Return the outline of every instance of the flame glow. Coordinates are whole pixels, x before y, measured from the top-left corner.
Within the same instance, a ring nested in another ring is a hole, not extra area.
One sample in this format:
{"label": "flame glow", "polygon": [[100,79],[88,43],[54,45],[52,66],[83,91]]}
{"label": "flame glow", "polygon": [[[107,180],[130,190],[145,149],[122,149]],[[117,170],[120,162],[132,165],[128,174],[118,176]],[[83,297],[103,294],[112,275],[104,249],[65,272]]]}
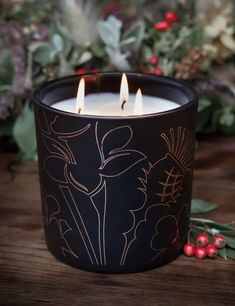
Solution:
{"label": "flame glow", "polygon": [[128,103],[129,97],[129,90],[127,78],[125,73],[123,73],[121,81],[120,92],[120,102],[122,109],[124,109],[124,105],[127,101]]}
{"label": "flame glow", "polygon": [[139,115],[143,114],[143,106],[142,93],[140,88],[139,88],[136,95],[134,107],[134,115]]}
{"label": "flame glow", "polygon": [[75,112],[79,114],[84,113],[84,104],[85,88],[85,82],[84,78],[81,78],[79,84],[77,94],[76,101]]}

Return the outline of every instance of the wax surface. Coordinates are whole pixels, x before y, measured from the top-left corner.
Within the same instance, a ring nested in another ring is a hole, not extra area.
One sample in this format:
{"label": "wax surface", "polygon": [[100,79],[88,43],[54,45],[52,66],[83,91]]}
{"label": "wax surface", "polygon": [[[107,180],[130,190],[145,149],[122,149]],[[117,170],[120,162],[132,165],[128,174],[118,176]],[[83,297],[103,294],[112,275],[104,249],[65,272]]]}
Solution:
{"label": "wax surface", "polygon": [[[129,116],[134,115],[134,108],[135,94],[130,94],[128,102],[124,106],[124,110],[122,110],[119,100],[119,94],[111,93],[100,93],[96,94],[89,94],[85,96],[85,106],[84,110],[82,114],[92,115],[109,116]],[[174,109],[180,106],[179,104],[172,101],[156,97],[143,95],[143,114],[148,114],[166,111],[169,110]],[[72,98],[70,99],[64,100],[54,103],[51,107],[64,111],[74,113],[75,111],[76,98]]]}

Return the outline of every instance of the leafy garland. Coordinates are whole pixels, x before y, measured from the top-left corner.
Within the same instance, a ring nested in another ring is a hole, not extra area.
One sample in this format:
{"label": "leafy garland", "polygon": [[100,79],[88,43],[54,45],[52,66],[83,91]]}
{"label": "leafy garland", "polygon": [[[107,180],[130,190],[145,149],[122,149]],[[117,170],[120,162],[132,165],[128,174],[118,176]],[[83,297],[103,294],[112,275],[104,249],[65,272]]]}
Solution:
{"label": "leafy garland", "polygon": [[[211,0],[206,1],[211,7],[205,7],[205,1],[182,0],[172,1],[131,0],[123,5],[121,1],[98,1],[95,7],[95,1],[70,0],[62,1],[59,8],[57,0],[15,0],[11,1],[3,0],[0,5],[0,45],[1,49],[0,58],[0,146],[8,147],[17,144],[23,158],[36,158],[36,151],[33,112],[30,106],[32,90],[44,81],[69,74],[114,70],[135,70],[147,73],[159,74],[189,81],[195,86],[200,94],[197,129],[198,133],[209,133],[221,131],[225,133],[235,133],[235,88],[233,84],[233,75],[235,52],[235,25],[232,18],[233,6],[233,1],[229,0],[222,1],[221,7],[214,7]],[[211,12],[209,21],[205,13],[209,8]]]}
{"label": "leafy garland", "polygon": [[[212,241],[215,236],[219,235],[223,236],[226,244],[224,248],[218,250],[218,255],[226,260],[231,259],[235,260],[235,227],[231,226],[234,222],[230,224],[223,224],[209,219],[190,217],[190,225],[189,240],[195,240],[196,237],[203,232],[207,233]],[[207,213],[211,211],[216,209],[218,205],[214,203],[206,201],[199,199],[193,199],[191,205],[191,214],[198,214]]]}

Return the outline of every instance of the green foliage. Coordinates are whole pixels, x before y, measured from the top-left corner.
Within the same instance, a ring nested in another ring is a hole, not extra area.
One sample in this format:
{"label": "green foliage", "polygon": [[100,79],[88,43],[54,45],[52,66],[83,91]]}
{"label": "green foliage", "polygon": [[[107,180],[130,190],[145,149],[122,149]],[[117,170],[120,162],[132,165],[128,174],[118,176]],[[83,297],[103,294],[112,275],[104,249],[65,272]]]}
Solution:
{"label": "green foliage", "polygon": [[120,43],[121,31],[122,23],[117,18],[113,16],[109,16],[107,20],[105,21],[99,21],[98,24],[98,28],[99,34],[101,38],[105,44],[106,45],[114,49],[120,48],[119,47]]}
{"label": "green foliage", "polygon": [[[9,137],[11,141],[17,143],[24,156],[32,156],[32,152],[29,139],[24,142],[29,145],[23,144],[23,136],[19,138],[18,132],[13,124],[21,124],[22,116],[29,116],[29,121],[22,130],[22,135],[27,135],[26,129],[32,125],[32,115],[30,110],[24,107],[28,103],[31,91],[42,82],[57,77],[74,73],[77,69],[82,68],[88,71],[95,69],[104,70],[140,70],[142,66],[145,72],[154,72],[154,68],[149,61],[153,54],[159,55],[159,61],[157,66],[161,68],[165,76],[175,77],[176,64],[182,60],[191,48],[197,47],[202,48],[209,43],[205,35],[204,29],[197,21],[194,3],[183,0],[158,2],[151,0],[128,1],[128,9],[122,10],[120,14],[110,15],[105,18],[100,15],[100,19],[93,30],[98,32],[99,39],[86,47],[74,42],[69,31],[57,2],[53,0],[25,0],[16,2],[2,1],[0,15],[1,29],[9,29],[7,22],[11,21],[12,30],[6,35],[13,38],[18,33],[22,39],[15,44],[4,43],[6,36],[2,35],[0,39],[0,106],[4,105],[5,109],[2,113],[0,108],[0,137]],[[228,102],[221,97],[225,90],[207,90],[207,81],[213,79],[214,61],[208,56],[203,64],[203,72],[193,84],[200,91],[200,98],[198,111],[197,132],[205,134],[220,132],[231,134],[235,134],[235,103]],[[173,23],[167,31],[159,31],[154,28],[154,24],[162,20],[166,11],[174,9],[179,17],[178,22]],[[18,95],[15,88],[15,84],[20,84],[24,91]],[[233,95],[235,101],[234,86],[230,86],[226,91]],[[233,61],[235,54],[231,52],[228,62],[234,67]],[[106,0],[96,2],[102,10],[102,6],[110,2]],[[120,0],[116,4],[127,7],[125,1]],[[146,11],[148,4],[152,10]],[[83,30],[78,27],[73,32]],[[78,1],[77,5],[82,5],[82,1]],[[132,11],[137,12],[136,18]],[[121,20],[116,16],[122,15]],[[203,90],[200,84],[204,84]],[[26,149],[31,151],[27,154]]]}
{"label": "green foliage", "polygon": [[130,44],[135,50],[138,50],[139,49],[144,38],[145,32],[145,25],[143,21],[139,21],[135,23],[123,34],[123,38],[122,45],[126,44]]}
{"label": "green foliage", "polygon": [[[225,238],[226,246],[222,249],[218,249],[218,255],[222,257],[226,260],[229,258],[235,260],[235,227],[231,226],[231,225],[219,223],[213,220],[202,218],[198,218],[190,217],[191,227],[191,233],[194,238],[202,232],[206,232],[212,238],[217,235],[221,235]],[[217,204],[199,199],[192,199],[191,212],[192,214],[197,213],[206,213],[211,211],[217,208],[218,206]]]}
{"label": "green foliage", "polygon": [[17,118],[14,124],[13,129],[13,135],[16,142],[21,152],[21,157],[24,159],[35,159],[36,157],[36,141],[35,132],[34,115],[33,110],[27,105],[29,104],[25,104],[20,115]]}
{"label": "green foliage", "polygon": [[37,63],[43,66],[45,66],[53,62],[55,54],[51,45],[47,43],[32,43],[29,48],[29,49],[33,54],[33,60]]}
{"label": "green foliage", "polygon": [[6,54],[3,58],[0,63],[0,84],[11,84],[13,80],[14,70],[14,69],[11,58],[9,54]]}
{"label": "green foliage", "polygon": [[192,199],[191,206],[191,214],[194,214],[207,213],[211,211],[216,209],[218,206],[218,205],[212,202],[207,201],[199,199]]}
{"label": "green foliage", "polygon": [[207,232],[207,233],[211,238],[211,239],[217,235],[221,235],[224,237],[226,244],[224,248],[218,250],[218,255],[222,257],[226,260],[229,258],[235,260],[235,227],[234,227],[230,225],[219,223],[215,221],[209,219],[199,218],[192,218],[190,219],[191,223],[192,234],[197,235],[202,232]]}

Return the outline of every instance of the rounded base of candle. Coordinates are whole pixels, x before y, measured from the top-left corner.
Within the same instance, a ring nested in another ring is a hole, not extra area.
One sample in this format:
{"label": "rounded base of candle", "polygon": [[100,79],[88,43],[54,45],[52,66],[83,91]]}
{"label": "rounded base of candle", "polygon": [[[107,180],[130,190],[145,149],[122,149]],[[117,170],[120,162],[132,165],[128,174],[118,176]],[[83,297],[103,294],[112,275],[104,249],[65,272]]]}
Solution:
{"label": "rounded base of candle", "polygon": [[157,261],[154,262],[147,265],[140,265],[136,267],[113,267],[115,268],[110,267],[98,266],[100,267],[94,266],[82,265],[80,264],[76,261],[72,261],[62,256],[58,253],[55,253],[50,247],[47,242],[47,247],[50,252],[57,260],[75,268],[86,271],[95,273],[110,274],[121,274],[138,273],[147,271],[159,268],[177,259],[182,254],[181,250],[183,247],[175,254],[173,254],[170,256],[161,260]]}

